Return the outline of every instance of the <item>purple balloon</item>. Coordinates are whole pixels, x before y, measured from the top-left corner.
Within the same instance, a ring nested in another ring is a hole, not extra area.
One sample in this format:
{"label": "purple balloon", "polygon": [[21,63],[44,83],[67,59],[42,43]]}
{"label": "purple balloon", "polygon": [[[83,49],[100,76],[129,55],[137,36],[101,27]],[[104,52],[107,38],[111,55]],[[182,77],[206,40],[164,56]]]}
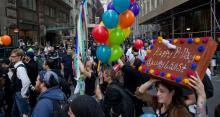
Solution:
{"label": "purple balloon", "polygon": [[107,5],[107,10],[115,10],[113,3],[114,2],[109,2],[108,7]]}
{"label": "purple balloon", "polygon": [[107,10],[113,10],[117,12],[119,14],[115,9],[113,2],[109,2],[108,7],[107,5]]}
{"label": "purple balloon", "polygon": [[136,17],[139,13],[140,9],[140,7],[137,2],[135,2],[132,4],[131,5],[129,8],[134,14]]}

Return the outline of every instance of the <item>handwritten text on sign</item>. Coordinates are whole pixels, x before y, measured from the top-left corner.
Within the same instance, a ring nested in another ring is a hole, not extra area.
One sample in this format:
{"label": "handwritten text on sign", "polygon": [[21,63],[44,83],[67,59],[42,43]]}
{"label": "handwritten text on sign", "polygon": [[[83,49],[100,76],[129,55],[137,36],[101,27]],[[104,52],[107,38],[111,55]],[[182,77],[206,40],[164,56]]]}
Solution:
{"label": "handwritten text on sign", "polygon": [[[196,55],[190,52],[190,49],[185,47],[177,47],[177,49],[175,50],[165,50],[159,47],[158,47],[154,53],[153,54],[151,59],[150,57],[147,61],[146,65],[150,67],[151,66],[157,66],[158,69],[165,70],[170,70],[183,73],[187,68],[187,64],[189,64],[193,63],[194,59],[194,58]],[[173,59],[177,59],[180,60],[179,62],[173,61]],[[153,59],[155,58],[161,58],[159,59]]]}

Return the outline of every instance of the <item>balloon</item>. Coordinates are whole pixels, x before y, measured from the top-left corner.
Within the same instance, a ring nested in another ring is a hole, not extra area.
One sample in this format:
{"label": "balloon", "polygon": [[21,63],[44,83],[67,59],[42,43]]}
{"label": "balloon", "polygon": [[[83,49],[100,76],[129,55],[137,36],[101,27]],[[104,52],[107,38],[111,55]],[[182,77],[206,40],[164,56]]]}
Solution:
{"label": "balloon", "polygon": [[111,55],[109,61],[109,62],[113,62],[117,60],[122,56],[123,52],[122,48],[120,46],[116,45],[117,46],[113,46],[111,49]]}
{"label": "balloon", "polygon": [[2,45],[1,36],[0,38],[0,45]]}
{"label": "balloon", "polygon": [[116,10],[117,11],[120,13],[122,13],[126,11],[130,6],[130,0],[113,0],[113,3],[114,7]]}
{"label": "balloon", "polygon": [[97,26],[95,27],[94,27],[92,31],[92,35],[95,40],[100,43],[103,43],[108,39],[109,35],[108,30],[103,26]]}
{"label": "balloon", "polygon": [[110,33],[109,40],[111,46],[117,45],[121,45],[125,39],[125,34],[122,29],[115,29]]}
{"label": "balloon", "polygon": [[112,29],[108,29],[109,34],[116,28]]}
{"label": "balloon", "polygon": [[132,4],[131,5],[129,8],[134,14],[136,17],[139,13],[140,9],[140,7],[137,2],[135,2]]}
{"label": "balloon", "polygon": [[108,7],[107,5],[107,10],[115,10],[114,6],[112,2],[109,2]]}
{"label": "balloon", "polygon": [[143,114],[139,117],[155,117],[156,115],[152,113],[146,113],[144,114]]}
{"label": "balloon", "polygon": [[106,40],[105,43],[105,45],[110,46],[109,40]]}
{"label": "balloon", "polygon": [[127,28],[131,26],[134,22],[135,21],[135,17],[132,11],[130,10],[128,10],[124,13],[120,14],[119,19],[119,24],[121,28]]}
{"label": "balloon", "polygon": [[102,20],[105,26],[109,29],[111,29],[117,27],[118,23],[118,19],[119,19],[118,15],[115,11],[111,10],[107,10],[107,12],[106,10],[102,16]]}
{"label": "balloon", "polygon": [[1,41],[4,46],[6,46],[10,45],[12,40],[11,41],[11,37],[7,35],[3,35],[1,38]]}
{"label": "balloon", "polygon": [[111,50],[108,46],[104,45],[100,45],[97,49],[96,51],[96,55],[99,60],[103,63],[107,63],[111,55]]}
{"label": "balloon", "polygon": [[130,26],[129,28],[123,29],[123,30],[125,34],[125,38],[129,37],[131,31]]}
{"label": "balloon", "polygon": [[102,22],[100,22],[99,26],[104,26],[104,23]]}
{"label": "balloon", "polygon": [[130,0],[130,2],[131,4],[135,2],[135,0]]}
{"label": "balloon", "polygon": [[139,39],[138,38],[135,42],[134,47],[137,49],[141,49],[143,46],[143,41]]}

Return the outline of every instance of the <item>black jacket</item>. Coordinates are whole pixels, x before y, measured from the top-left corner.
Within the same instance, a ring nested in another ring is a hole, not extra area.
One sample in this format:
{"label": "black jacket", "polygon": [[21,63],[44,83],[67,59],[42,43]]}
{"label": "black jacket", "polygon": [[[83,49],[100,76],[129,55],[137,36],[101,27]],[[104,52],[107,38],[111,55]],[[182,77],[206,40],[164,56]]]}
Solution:
{"label": "black jacket", "polygon": [[115,81],[112,82],[112,83],[107,86],[104,96],[105,96],[103,101],[101,103],[103,109],[105,114],[106,114],[106,117],[110,117],[110,115],[108,114],[112,113],[112,114],[117,116],[122,115],[122,117],[134,117],[134,105],[132,100],[126,92],[125,90],[119,82]]}

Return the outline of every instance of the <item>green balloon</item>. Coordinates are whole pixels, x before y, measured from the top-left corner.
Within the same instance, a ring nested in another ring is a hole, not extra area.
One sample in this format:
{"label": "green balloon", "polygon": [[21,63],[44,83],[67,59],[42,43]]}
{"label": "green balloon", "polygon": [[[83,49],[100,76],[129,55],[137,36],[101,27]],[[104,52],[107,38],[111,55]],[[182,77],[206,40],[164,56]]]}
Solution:
{"label": "green balloon", "polygon": [[111,55],[109,61],[109,62],[113,62],[117,60],[123,55],[123,51],[121,47],[117,45],[116,45],[112,47],[111,50]]}
{"label": "green balloon", "polygon": [[125,38],[125,34],[123,30],[121,29],[114,29],[110,34],[109,38],[109,42],[111,46],[118,45],[120,45],[124,42]]}

